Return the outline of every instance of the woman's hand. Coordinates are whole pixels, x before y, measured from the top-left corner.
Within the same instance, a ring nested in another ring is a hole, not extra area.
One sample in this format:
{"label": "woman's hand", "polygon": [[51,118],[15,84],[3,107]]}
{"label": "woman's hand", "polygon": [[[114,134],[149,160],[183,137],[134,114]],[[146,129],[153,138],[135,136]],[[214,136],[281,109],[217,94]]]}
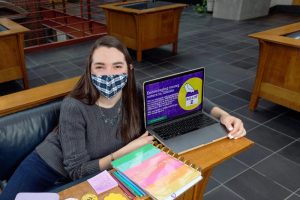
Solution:
{"label": "woman's hand", "polygon": [[153,143],[151,142],[155,139],[154,138],[151,134],[150,136],[147,130],[145,133],[136,139],[132,141],[128,144],[125,146],[128,148],[129,152],[130,152],[140,147],[146,145],[144,144]]}
{"label": "woman's hand", "polygon": [[222,109],[216,106],[214,107],[213,107],[211,111],[211,115],[220,120],[220,121],[227,129],[229,131],[228,136],[231,139],[237,139],[246,135],[246,131],[241,120],[231,115]]}
{"label": "woman's hand", "polygon": [[229,131],[228,136],[231,139],[237,139],[246,135],[246,131],[243,125],[243,122],[239,119],[227,113],[220,116],[220,121],[227,129]]}
{"label": "woman's hand", "polygon": [[114,152],[107,156],[100,159],[99,160],[99,166],[102,170],[111,168],[111,161],[114,161],[112,160],[117,159],[135,150],[144,145],[152,142],[154,138],[153,136],[149,135],[148,131],[145,132],[145,133],[136,139],[132,141],[120,149],[115,152]]}
{"label": "woman's hand", "polygon": [[149,143],[151,144],[154,139],[154,137],[150,135],[149,134],[147,130],[144,134],[132,141],[122,148],[119,150],[121,150],[121,154],[124,155],[130,153],[130,152],[135,150],[142,146],[144,146],[144,145]]}

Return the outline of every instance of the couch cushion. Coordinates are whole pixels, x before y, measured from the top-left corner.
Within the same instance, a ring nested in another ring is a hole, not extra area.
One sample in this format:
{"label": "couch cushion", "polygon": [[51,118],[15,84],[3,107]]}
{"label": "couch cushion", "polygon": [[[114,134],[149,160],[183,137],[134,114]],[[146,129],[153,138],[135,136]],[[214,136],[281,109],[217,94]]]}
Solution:
{"label": "couch cushion", "polygon": [[37,145],[43,141],[47,134],[51,132],[58,122],[60,105],[62,101],[56,101],[41,106],[16,113],[0,118],[0,164],[0,180],[8,179],[20,163]]}

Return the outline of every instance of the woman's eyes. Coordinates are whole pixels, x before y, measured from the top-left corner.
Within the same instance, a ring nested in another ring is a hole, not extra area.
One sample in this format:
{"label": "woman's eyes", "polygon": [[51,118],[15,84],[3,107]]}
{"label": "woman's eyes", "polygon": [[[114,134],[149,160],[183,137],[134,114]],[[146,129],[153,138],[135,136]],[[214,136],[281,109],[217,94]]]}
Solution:
{"label": "woman's eyes", "polygon": [[[122,69],[123,67],[123,65],[116,65],[112,67],[115,69]],[[95,66],[96,69],[105,69],[105,67],[100,65]]]}

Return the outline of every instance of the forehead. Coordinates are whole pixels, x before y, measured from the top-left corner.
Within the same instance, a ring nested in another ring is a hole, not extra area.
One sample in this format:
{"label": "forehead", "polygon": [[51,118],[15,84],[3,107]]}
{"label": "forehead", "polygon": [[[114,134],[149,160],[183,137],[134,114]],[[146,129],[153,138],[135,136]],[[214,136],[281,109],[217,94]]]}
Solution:
{"label": "forehead", "polygon": [[93,59],[93,63],[97,62],[108,63],[120,62],[121,61],[125,62],[125,57],[123,53],[117,49],[113,47],[98,47],[94,52],[92,57]]}

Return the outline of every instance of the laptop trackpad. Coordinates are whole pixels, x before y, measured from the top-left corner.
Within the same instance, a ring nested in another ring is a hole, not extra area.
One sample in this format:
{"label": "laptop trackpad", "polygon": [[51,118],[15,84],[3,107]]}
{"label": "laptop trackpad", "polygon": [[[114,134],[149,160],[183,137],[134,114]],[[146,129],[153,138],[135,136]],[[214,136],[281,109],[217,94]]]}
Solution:
{"label": "laptop trackpad", "polygon": [[193,149],[210,143],[216,140],[221,139],[225,137],[227,137],[227,133],[224,127],[218,123],[217,123],[210,126],[193,131],[189,133],[172,138],[168,140],[163,141],[170,149],[176,153],[183,153]]}

